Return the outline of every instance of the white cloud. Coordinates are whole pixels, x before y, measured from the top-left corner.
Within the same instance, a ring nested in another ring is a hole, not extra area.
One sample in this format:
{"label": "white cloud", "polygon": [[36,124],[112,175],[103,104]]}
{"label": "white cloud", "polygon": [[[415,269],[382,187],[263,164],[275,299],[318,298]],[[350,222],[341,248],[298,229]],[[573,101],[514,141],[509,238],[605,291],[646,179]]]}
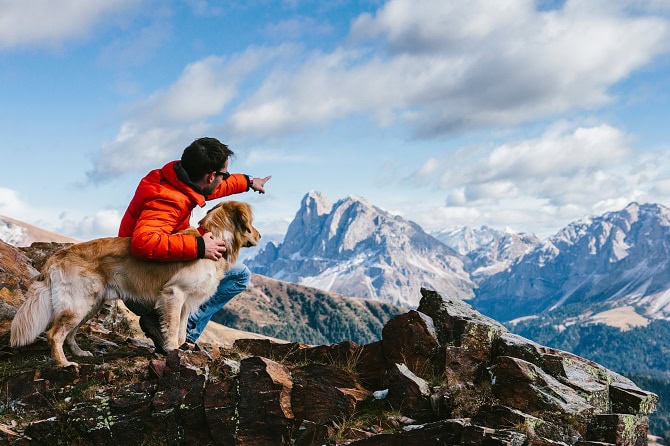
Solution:
{"label": "white cloud", "polygon": [[662,18],[642,15],[628,16],[621,10],[598,2],[589,8],[580,6],[580,2],[569,1],[562,10],[536,11],[532,0],[445,2],[441,0],[390,0],[373,15],[362,15],[353,23],[349,47],[342,47],[330,53],[313,53],[299,66],[275,67],[257,92],[242,103],[232,118],[233,127],[240,133],[276,135],[330,122],[357,113],[370,113],[382,126],[405,120],[422,136],[436,135],[482,126],[512,125],[580,108],[598,106],[611,101],[610,87],[668,50],[668,21]]}
{"label": "white cloud", "polygon": [[[600,106],[613,100],[610,88],[669,49],[669,21],[660,15],[630,14],[623,8],[611,8],[608,3],[568,1],[561,10],[538,11],[533,0],[446,2],[442,0],[389,0],[373,14],[364,14],[354,21],[348,40],[331,52],[315,51],[307,53],[295,46],[251,49],[229,58],[213,56],[188,64],[175,82],[138,103],[114,141],[103,146],[93,174],[116,175],[128,167],[142,168],[174,151],[175,135],[193,134],[187,128],[220,128],[231,140],[257,142],[320,127],[345,118],[371,119],[376,125],[406,128],[421,136],[437,136],[482,127],[511,126],[574,110]],[[516,146],[511,158],[485,171],[498,174],[497,181],[515,175],[515,170],[531,170],[536,176],[553,169],[595,169],[604,158],[604,154],[592,149],[576,155],[560,141],[542,151],[548,157],[535,157]],[[590,129],[583,137],[603,138],[596,132],[609,132],[612,139],[620,137],[610,128]],[[570,136],[581,151],[589,144],[577,134]],[[157,130],[167,141],[146,144]],[[135,136],[127,144],[120,141],[129,127]],[[506,158],[510,149],[500,146],[498,157]],[[610,156],[619,157],[617,142]]]}
{"label": "white cloud", "polygon": [[0,187],[0,214],[9,217],[19,219],[26,214],[27,208],[20,198],[18,192],[12,189]]}
{"label": "white cloud", "polygon": [[117,236],[121,216],[117,210],[105,209],[96,211],[91,215],[74,209],[65,211],[48,207],[39,207],[25,201],[20,197],[19,193],[12,189],[0,187],[0,214],[7,217],[33,225],[39,228],[80,240],[85,240],[102,237]]}
{"label": "white cloud", "polygon": [[477,225],[484,217],[479,209],[472,207],[446,207],[411,213],[411,219],[420,223],[425,230],[439,230],[459,226],[470,226]]}
{"label": "white cloud", "polygon": [[490,181],[499,179],[524,177],[529,178],[545,178],[549,175],[571,174],[575,172],[590,171],[606,166],[620,163],[630,153],[625,135],[619,130],[608,125],[601,125],[596,127],[586,128],[579,128],[568,134],[547,134],[541,139],[503,145],[494,149],[490,155],[483,170],[479,171],[477,179]]}
{"label": "white cloud", "polygon": [[194,137],[187,138],[187,134],[198,134],[179,127],[162,127],[140,128],[131,123],[124,123],[116,137],[113,141],[103,144],[102,148],[94,161],[94,170],[88,173],[89,180],[93,182],[99,182],[132,170],[160,167],[166,161],[179,158],[183,150]]}
{"label": "white cloud", "polygon": [[207,119],[221,113],[230,100],[237,94],[238,83],[263,60],[267,60],[275,54],[262,49],[251,49],[241,54],[231,58],[211,56],[190,64],[186,66],[178,79],[166,89],[156,92],[133,108],[132,116],[122,124],[114,140],[104,143],[95,157],[93,170],[88,173],[89,179],[96,181],[105,180],[132,170],[143,170],[149,168],[156,168],[166,161],[179,158],[184,148],[193,140],[203,135],[206,129],[212,128]]}
{"label": "white cloud", "polygon": [[137,106],[135,113],[139,121],[146,122],[186,123],[206,118],[222,111],[224,107],[235,94],[235,85],[239,77],[230,76],[232,70],[226,66],[228,62],[225,58],[212,56],[186,66],[177,81],[165,90],[153,94],[145,101]]}
{"label": "white cloud", "polygon": [[102,23],[109,21],[111,15],[122,12],[141,2],[141,0],[99,0],[95,1],[83,0],[1,0],[0,5],[0,48],[9,48],[28,45],[53,46],[70,39],[86,36]]}
{"label": "white cloud", "polygon": [[668,178],[663,180],[656,182],[652,191],[653,195],[664,196],[670,196],[670,178]]}
{"label": "white cloud", "polygon": [[474,202],[489,201],[496,202],[501,199],[508,198],[514,198],[519,195],[519,191],[516,185],[511,181],[494,181],[484,183],[468,185],[464,190],[464,194],[466,202]]}
{"label": "white cloud", "polygon": [[429,158],[417,172],[417,176],[418,175],[422,177],[426,175],[432,175],[436,173],[441,167],[439,161],[435,158]]}
{"label": "white cloud", "polygon": [[77,220],[70,218],[65,214],[61,214],[55,228],[55,232],[66,235],[82,241],[103,237],[112,237],[117,235],[121,220],[121,216],[117,210],[107,210],[98,210],[94,215],[87,215]]}
{"label": "white cloud", "polygon": [[488,192],[498,195],[502,193],[506,195],[527,189],[526,184],[533,184],[533,192],[540,191],[543,198],[549,198],[552,194],[571,189],[568,179],[583,178],[590,183],[603,184],[612,178],[612,174],[601,170],[610,166],[620,166],[633,153],[628,145],[628,138],[622,131],[605,124],[592,127],[571,129],[565,128],[558,133],[554,128],[538,138],[513,142],[490,148],[488,153],[476,149],[470,156],[466,150],[460,150],[456,155],[444,157],[442,169],[433,168],[441,173],[439,181],[441,186],[447,189],[465,187],[465,198],[480,199],[483,194]]}
{"label": "white cloud", "polygon": [[[605,124],[588,127],[554,127],[538,138],[523,140],[489,148],[488,152],[460,150],[438,159],[430,159],[433,183],[445,191],[445,206],[441,212],[448,222],[461,223],[463,208],[477,210],[478,224],[487,224],[497,228],[509,226],[522,230],[533,230],[542,235],[548,235],[571,221],[588,215],[621,209],[632,201],[667,203],[670,190],[670,155],[667,150],[649,151],[635,150],[630,147],[631,138],[618,129]],[[424,216],[423,224],[436,218]]]}

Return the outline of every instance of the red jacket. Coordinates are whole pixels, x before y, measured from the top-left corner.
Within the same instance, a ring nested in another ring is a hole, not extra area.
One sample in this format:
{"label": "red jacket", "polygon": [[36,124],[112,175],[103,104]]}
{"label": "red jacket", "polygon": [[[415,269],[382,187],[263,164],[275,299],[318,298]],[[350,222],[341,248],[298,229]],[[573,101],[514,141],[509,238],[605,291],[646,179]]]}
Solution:
{"label": "red jacket", "polygon": [[172,161],[160,169],[153,170],[141,180],[131,201],[122,219],[119,231],[119,237],[131,237],[131,253],[138,258],[162,261],[174,261],[193,260],[204,256],[204,243],[200,237],[175,233],[190,226],[191,211],[197,206],[205,206],[205,201],[247,191],[249,187],[248,176],[241,174],[233,174],[225,181],[209,196],[205,196],[178,177],[175,165],[180,161]]}

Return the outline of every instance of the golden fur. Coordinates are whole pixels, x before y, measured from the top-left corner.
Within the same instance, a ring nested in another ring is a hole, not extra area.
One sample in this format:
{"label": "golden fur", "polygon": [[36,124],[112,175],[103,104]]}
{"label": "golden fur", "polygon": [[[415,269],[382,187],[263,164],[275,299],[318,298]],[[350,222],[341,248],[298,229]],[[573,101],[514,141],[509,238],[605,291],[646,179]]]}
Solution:
{"label": "golden fur", "polygon": [[[12,321],[10,342],[12,346],[23,346],[31,343],[52,323],[47,335],[54,359],[61,366],[76,365],[65,357],[62,344],[66,342],[75,356],[92,356],[90,352],[82,350],[76,343],[75,336],[78,328],[98,312],[105,300],[118,298],[140,302],[157,309],[161,316],[163,336],[166,351],[174,350],[185,341],[188,315],[213,294],[224,273],[235,263],[242,246],[256,246],[261,236],[252,225],[252,213],[249,204],[228,200],[217,205],[200,221],[200,225],[216,239],[225,240],[227,249],[223,258],[217,261],[205,259],[181,262],[161,262],[140,260],[130,254],[130,238],[104,238],[77,244],[56,252],[45,264],[41,273],[31,285],[27,298]],[[183,232],[194,232],[199,235],[194,228]]]}

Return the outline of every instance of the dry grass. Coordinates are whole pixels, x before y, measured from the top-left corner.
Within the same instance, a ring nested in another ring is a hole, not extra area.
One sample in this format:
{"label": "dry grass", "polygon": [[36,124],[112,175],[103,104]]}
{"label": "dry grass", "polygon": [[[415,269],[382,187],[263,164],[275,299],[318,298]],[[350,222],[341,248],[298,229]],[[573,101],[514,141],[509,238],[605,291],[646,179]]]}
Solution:
{"label": "dry grass", "polygon": [[621,329],[622,331],[626,331],[636,327],[645,327],[649,324],[649,320],[635,312],[634,308],[631,306],[626,306],[612,309],[593,315],[590,319],[591,321],[604,324]]}

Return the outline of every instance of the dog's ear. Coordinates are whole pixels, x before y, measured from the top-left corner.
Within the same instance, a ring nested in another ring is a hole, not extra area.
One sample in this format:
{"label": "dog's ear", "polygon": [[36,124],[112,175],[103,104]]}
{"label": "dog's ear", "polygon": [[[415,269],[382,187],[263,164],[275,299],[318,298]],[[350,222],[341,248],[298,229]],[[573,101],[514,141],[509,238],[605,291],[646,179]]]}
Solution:
{"label": "dog's ear", "polygon": [[244,203],[240,203],[240,205],[236,207],[235,218],[236,224],[242,231],[252,233],[252,215],[250,207]]}
{"label": "dog's ear", "polygon": [[221,202],[215,205],[215,206],[208,210],[206,214],[208,214],[222,206],[225,202]]}

